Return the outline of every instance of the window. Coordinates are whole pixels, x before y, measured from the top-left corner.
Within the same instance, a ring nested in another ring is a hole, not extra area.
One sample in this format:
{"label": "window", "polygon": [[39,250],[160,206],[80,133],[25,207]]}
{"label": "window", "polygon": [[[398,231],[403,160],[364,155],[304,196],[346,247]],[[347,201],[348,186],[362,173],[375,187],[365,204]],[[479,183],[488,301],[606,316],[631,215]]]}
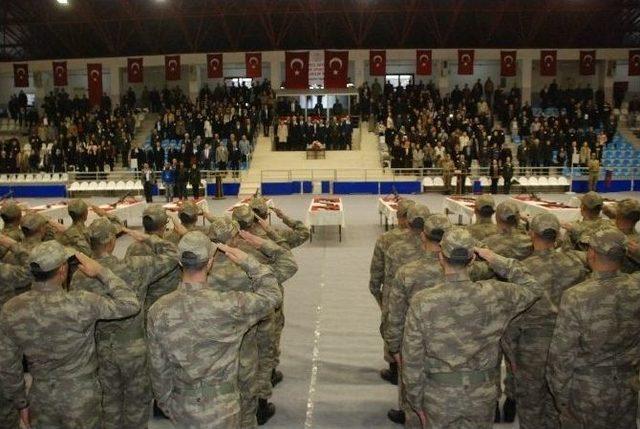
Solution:
{"label": "window", "polygon": [[390,74],[385,76],[385,81],[390,83],[394,87],[400,86],[405,87],[410,84],[413,84],[414,80],[414,74]]}
{"label": "window", "polygon": [[250,88],[252,83],[252,78],[238,77],[232,77],[230,78],[225,78],[225,86],[229,87],[233,85],[237,87],[241,87],[243,83],[246,87]]}

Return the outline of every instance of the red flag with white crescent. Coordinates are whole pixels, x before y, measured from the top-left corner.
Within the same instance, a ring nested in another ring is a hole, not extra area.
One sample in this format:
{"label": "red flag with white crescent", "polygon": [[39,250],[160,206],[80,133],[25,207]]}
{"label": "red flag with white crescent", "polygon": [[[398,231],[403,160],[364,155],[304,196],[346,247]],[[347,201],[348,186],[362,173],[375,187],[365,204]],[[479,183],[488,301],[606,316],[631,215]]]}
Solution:
{"label": "red flag with white crescent", "polygon": [[386,50],[371,50],[370,55],[369,62],[370,70],[369,74],[372,76],[382,76],[386,75]]}
{"label": "red flag with white crescent", "polygon": [[207,54],[207,76],[209,79],[222,78],[223,76],[223,56],[220,52],[220,54]]}
{"label": "red flag with white crescent", "polygon": [[285,52],[285,62],[286,66],[285,81],[285,87],[293,89],[309,89],[309,51],[305,52]]}
{"label": "red flag with white crescent", "polygon": [[472,75],[474,71],[474,50],[458,50],[458,75]]}
{"label": "red flag with white crescent", "polygon": [[640,76],[640,50],[629,50],[629,55],[628,76]]}
{"label": "red flag with white crescent", "polygon": [[432,75],[432,50],[416,50],[416,75]]}
{"label": "red flag with white crescent", "polygon": [[516,61],[517,55],[516,51],[501,51],[501,76],[506,77],[511,77],[516,76],[516,69],[517,71]]}
{"label": "red flag with white crescent", "polygon": [[181,80],[181,72],[180,55],[172,55],[170,56],[165,56],[165,80],[169,81]]}
{"label": "red flag with white crescent", "polygon": [[131,83],[143,83],[143,60],[142,56],[137,58],[128,58],[127,70],[128,82]]}
{"label": "red flag with white crescent", "polygon": [[590,50],[588,51],[580,51],[580,75],[595,75],[596,51],[594,50]]}
{"label": "red flag with white crescent", "polygon": [[246,53],[245,56],[246,73],[246,77],[253,78],[260,78],[262,75],[262,60],[261,53]]}
{"label": "red flag with white crescent", "polygon": [[68,86],[67,69],[67,61],[58,61],[60,62],[52,61],[54,86]]}
{"label": "red flag with white crescent", "polygon": [[98,105],[100,104],[103,91],[102,86],[102,65],[98,63],[88,63],[87,66],[88,88],[89,101],[92,106]]}
{"label": "red flag with white crescent", "polygon": [[556,76],[557,72],[557,50],[542,50],[540,54],[540,76]]}
{"label": "red flag with white crescent", "polygon": [[29,79],[28,64],[24,63],[22,64],[13,64],[14,72],[14,87],[29,87]]}
{"label": "red flag with white crescent", "polygon": [[335,51],[325,50],[324,57],[324,87],[332,89],[345,88],[348,82],[348,73],[349,51]]}

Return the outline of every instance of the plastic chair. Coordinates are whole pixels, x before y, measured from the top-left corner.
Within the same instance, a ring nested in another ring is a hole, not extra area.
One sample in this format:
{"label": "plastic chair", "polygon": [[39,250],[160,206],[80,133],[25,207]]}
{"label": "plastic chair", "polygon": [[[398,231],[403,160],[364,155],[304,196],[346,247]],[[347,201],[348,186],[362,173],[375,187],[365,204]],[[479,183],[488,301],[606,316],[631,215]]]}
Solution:
{"label": "plastic chair", "polygon": [[425,177],[422,182],[422,186],[425,187],[432,187],[434,186],[434,182],[433,178],[429,177]]}

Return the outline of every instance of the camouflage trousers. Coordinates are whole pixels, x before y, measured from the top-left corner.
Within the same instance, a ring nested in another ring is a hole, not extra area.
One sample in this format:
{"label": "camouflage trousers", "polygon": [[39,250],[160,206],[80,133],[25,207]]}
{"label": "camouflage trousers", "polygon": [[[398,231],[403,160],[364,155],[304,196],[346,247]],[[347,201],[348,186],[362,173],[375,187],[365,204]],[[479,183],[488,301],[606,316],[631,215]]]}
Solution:
{"label": "camouflage trousers", "polygon": [[[518,404],[518,413],[520,429],[555,429],[559,426],[558,415],[546,378],[546,366],[551,337],[547,335],[541,335],[542,331],[535,332],[528,330],[522,332],[518,346],[515,353],[516,359],[515,383],[516,385],[515,398]],[[552,330],[545,332],[545,334],[552,334]]]}
{"label": "camouflage trousers", "polygon": [[19,416],[18,412],[13,405],[13,403],[10,399],[5,397],[4,393],[2,390],[2,386],[0,386],[0,428],[5,428],[10,429],[19,428]]}
{"label": "camouflage trousers", "polygon": [[390,287],[383,286],[382,292],[381,307],[381,314],[380,333],[383,340],[383,357],[386,362],[391,363],[396,362],[389,350],[387,342],[385,341],[384,334],[388,320],[389,311],[388,306],[388,302],[390,291]]}
{"label": "camouflage trousers", "polygon": [[148,369],[146,346],[144,340],[140,339],[125,345],[112,346],[101,342],[98,343],[98,355],[99,369],[98,374],[102,392],[103,429],[147,429],[151,408],[152,392]]}
{"label": "camouflage trousers", "polygon": [[407,429],[422,429],[422,424],[418,416],[410,406],[406,398],[406,391],[402,376],[403,367],[400,364],[398,367],[398,409],[404,411],[405,415],[405,422],[404,427]]}
{"label": "camouflage trousers", "polygon": [[32,429],[100,429],[100,386],[96,376],[86,376],[82,378],[38,380],[34,379],[29,395]]}
{"label": "camouflage trousers", "polygon": [[427,423],[424,429],[492,429],[493,425],[495,406],[497,400],[496,375],[482,382],[465,384],[455,383],[445,383],[436,381],[431,378],[427,378],[424,388],[423,407],[427,417]]}
{"label": "camouflage trousers", "polygon": [[278,308],[272,314],[258,324],[258,348],[259,360],[256,387],[256,393],[258,398],[267,399],[271,397],[272,393],[271,377],[272,371],[276,368],[279,363],[280,345],[281,334],[284,326],[284,314],[282,308]]}
{"label": "camouflage trousers", "polygon": [[252,429],[257,427],[257,423],[256,416],[258,399],[256,395],[256,377],[258,369],[259,356],[257,338],[257,325],[251,328],[244,336],[240,348],[239,356],[238,385],[240,393],[241,425],[241,429]]}
{"label": "camouflage trousers", "polygon": [[176,428],[183,429],[241,429],[240,395],[237,388],[226,393],[199,392],[195,391],[185,392],[179,389],[173,394],[168,402],[166,411]]}
{"label": "camouflage trousers", "polygon": [[638,372],[632,368],[623,369],[594,367],[586,370],[579,370],[575,372],[570,383],[568,404],[566,408],[560,412],[561,429],[636,429],[636,420],[638,405],[638,392],[633,388],[637,384]]}

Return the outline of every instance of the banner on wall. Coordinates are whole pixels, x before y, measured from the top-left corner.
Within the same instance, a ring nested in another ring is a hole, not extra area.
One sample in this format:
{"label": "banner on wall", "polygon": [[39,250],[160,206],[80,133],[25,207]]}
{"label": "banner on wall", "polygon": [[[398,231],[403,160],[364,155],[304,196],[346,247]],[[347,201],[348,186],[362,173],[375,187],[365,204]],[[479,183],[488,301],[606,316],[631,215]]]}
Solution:
{"label": "banner on wall", "polygon": [[285,52],[285,62],[286,66],[285,81],[285,87],[292,89],[307,89],[309,86],[309,51],[305,52]]}
{"label": "banner on wall", "polygon": [[579,67],[581,75],[595,75],[596,51],[594,50],[590,50],[588,51],[580,51],[580,67]]}
{"label": "banner on wall", "polygon": [[631,76],[640,76],[640,50],[629,50],[629,59],[628,64],[629,62],[628,75]]}
{"label": "banner on wall", "polygon": [[262,60],[261,53],[246,53],[245,55],[246,77],[253,78],[260,78],[262,75]]}
{"label": "banner on wall", "polygon": [[29,79],[28,64],[23,63],[21,64],[13,64],[14,74],[14,85],[16,88],[25,87],[29,87]]}
{"label": "banner on wall", "polygon": [[342,88],[346,88],[348,77],[349,51],[335,51],[325,50],[324,57],[324,87],[333,89]]}
{"label": "banner on wall", "polygon": [[416,50],[416,75],[432,75],[432,50]]}
{"label": "banner on wall", "polygon": [[129,83],[143,83],[143,60],[142,56],[137,58],[128,58],[127,63],[127,75]]}
{"label": "banner on wall", "polygon": [[207,54],[207,78],[211,79],[223,78],[223,56],[220,52],[220,54]]}
{"label": "banner on wall", "polygon": [[102,94],[103,93],[102,86],[102,65],[98,63],[88,63],[87,66],[88,88],[89,97],[89,101],[92,106],[100,105]]}
{"label": "banner on wall", "polygon": [[165,80],[169,81],[181,80],[181,72],[180,55],[172,55],[170,56],[165,56]]}
{"label": "banner on wall", "polygon": [[474,71],[474,50],[458,50],[458,75],[472,75]]}
{"label": "banner on wall", "polygon": [[53,76],[54,86],[67,86],[68,84],[67,61],[57,61],[59,62],[54,61],[52,64],[53,70]]}
{"label": "banner on wall", "polygon": [[386,75],[386,50],[374,50],[370,52],[369,64],[370,68],[369,74],[372,76],[382,76]]}
{"label": "banner on wall", "polygon": [[517,55],[516,51],[501,51],[501,76],[506,77],[511,77],[516,76],[517,67],[516,63]]}

